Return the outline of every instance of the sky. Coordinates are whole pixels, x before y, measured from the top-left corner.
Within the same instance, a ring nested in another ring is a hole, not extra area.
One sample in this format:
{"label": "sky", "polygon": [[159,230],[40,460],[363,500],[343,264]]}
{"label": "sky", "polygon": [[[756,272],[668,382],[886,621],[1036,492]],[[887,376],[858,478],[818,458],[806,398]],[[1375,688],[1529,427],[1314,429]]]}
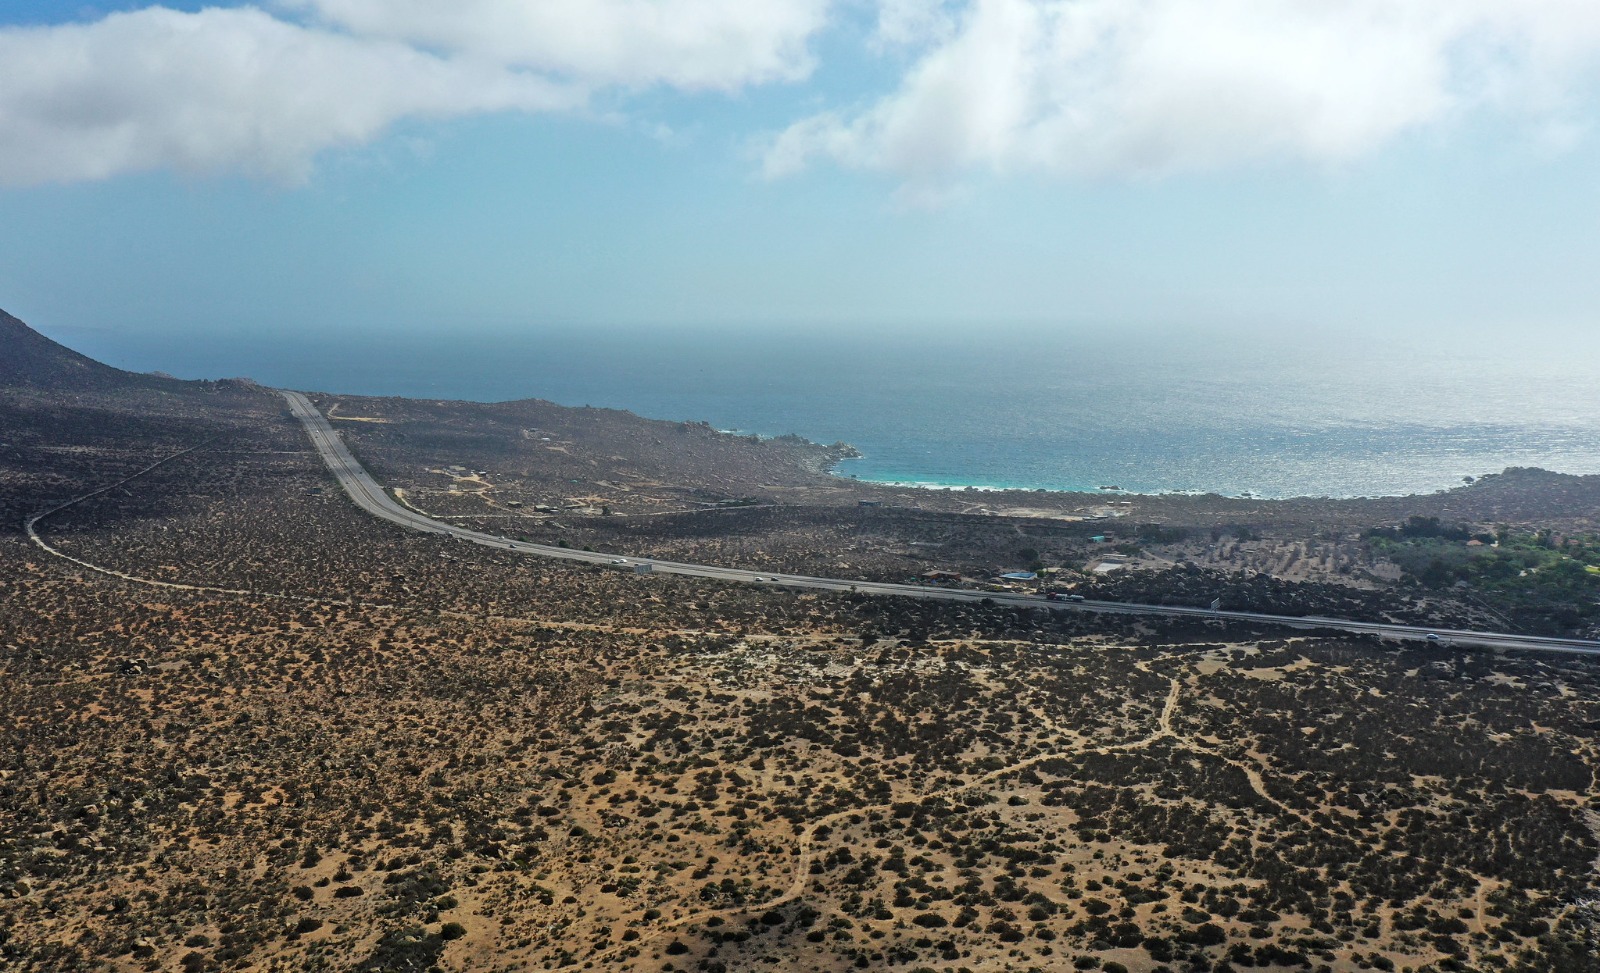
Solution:
{"label": "sky", "polygon": [[1576,0],[460,0],[272,0],[219,4],[8,0],[0,6],[0,306],[52,335],[160,335],[487,334],[555,328],[906,330],[997,326],[1250,328],[1592,336],[1600,320],[1600,2]]}

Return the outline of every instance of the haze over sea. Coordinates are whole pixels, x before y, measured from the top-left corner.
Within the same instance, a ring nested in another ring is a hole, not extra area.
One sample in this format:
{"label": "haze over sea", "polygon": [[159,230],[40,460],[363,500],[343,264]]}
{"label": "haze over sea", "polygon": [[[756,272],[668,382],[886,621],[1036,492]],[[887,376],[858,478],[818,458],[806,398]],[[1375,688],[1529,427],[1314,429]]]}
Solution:
{"label": "haze over sea", "polygon": [[62,333],[56,337],[121,367],[196,377],[249,376],[269,385],[355,394],[493,400],[538,397],[564,404],[621,408],[654,418],[705,420],[722,429],[852,443],[865,454],[838,471],[864,479],[930,485],[1094,490],[1111,484],[1136,492],[1197,491],[1274,497],[1391,495],[1433,491],[1512,466],[1536,466],[1568,473],[1600,473],[1600,339],[1555,344],[1530,333],[1423,338],[1329,332],[1235,331],[1224,336],[1176,328],[1010,328],[879,331],[568,329],[489,333],[457,329],[455,336],[329,332],[319,335],[220,334],[206,344],[146,331]]}

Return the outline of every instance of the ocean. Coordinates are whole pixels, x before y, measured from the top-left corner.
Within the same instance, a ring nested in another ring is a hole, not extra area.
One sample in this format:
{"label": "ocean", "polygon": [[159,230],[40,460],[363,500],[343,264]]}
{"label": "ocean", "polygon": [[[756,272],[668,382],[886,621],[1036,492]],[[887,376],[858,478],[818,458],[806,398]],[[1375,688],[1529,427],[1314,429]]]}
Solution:
{"label": "ocean", "polygon": [[564,404],[622,408],[653,418],[705,420],[720,428],[767,435],[794,433],[821,442],[847,441],[864,453],[838,471],[860,479],[930,486],[1092,490],[1111,485],[1135,492],[1213,492],[1228,495],[1349,497],[1433,492],[1511,466],[1536,466],[1568,473],[1600,473],[1600,338],[1541,338],[1534,334],[1412,337],[1390,333],[1239,331],[1110,327],[842,330],[770,329],[551,329],[498,333],[452,328],[421,335],[357,334],[330,329],[314,335],[220,334],[201,342],[177,334],[93,332],[57,336],[80,350],[124,368],[165,371],[185,378],[246,376],[276,386],[347,393],[491,401],[535,396]]}

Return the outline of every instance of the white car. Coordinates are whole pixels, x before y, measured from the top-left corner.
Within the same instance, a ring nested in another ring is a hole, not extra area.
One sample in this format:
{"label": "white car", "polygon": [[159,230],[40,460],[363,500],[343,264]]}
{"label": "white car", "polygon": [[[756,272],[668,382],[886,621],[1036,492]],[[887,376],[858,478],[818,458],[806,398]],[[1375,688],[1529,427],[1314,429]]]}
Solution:
{"label": "white car", "polygon": [[624,565],[630,563],[624,558],[615,558],[611,559],[610,563],[616,565]]}

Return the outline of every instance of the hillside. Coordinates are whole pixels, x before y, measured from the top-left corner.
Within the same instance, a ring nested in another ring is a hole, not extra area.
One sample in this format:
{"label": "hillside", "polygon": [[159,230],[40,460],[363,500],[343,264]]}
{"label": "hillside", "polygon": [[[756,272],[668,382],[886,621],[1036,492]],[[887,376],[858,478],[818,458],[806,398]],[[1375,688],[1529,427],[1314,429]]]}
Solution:
{"label": "hillside", "polygon": [[0,515],[0,535],[21,532],[21,518],[65,497],[96,488],[148,465],[154,459],[207,442],[224,440],[259,424],[280,411],[280,399],[245,381],[193,382],[123,371],[68,349],[35,331],[16,318],[0,310]]}
{"label": "hillside", "polygon": [[108,391],[133,388],[169,388],[183,384],[174,380],[124,371],[99,362],[63,346],[39,333],[17,318],[0,309],[0,387],[26,387],[81,391]]}

